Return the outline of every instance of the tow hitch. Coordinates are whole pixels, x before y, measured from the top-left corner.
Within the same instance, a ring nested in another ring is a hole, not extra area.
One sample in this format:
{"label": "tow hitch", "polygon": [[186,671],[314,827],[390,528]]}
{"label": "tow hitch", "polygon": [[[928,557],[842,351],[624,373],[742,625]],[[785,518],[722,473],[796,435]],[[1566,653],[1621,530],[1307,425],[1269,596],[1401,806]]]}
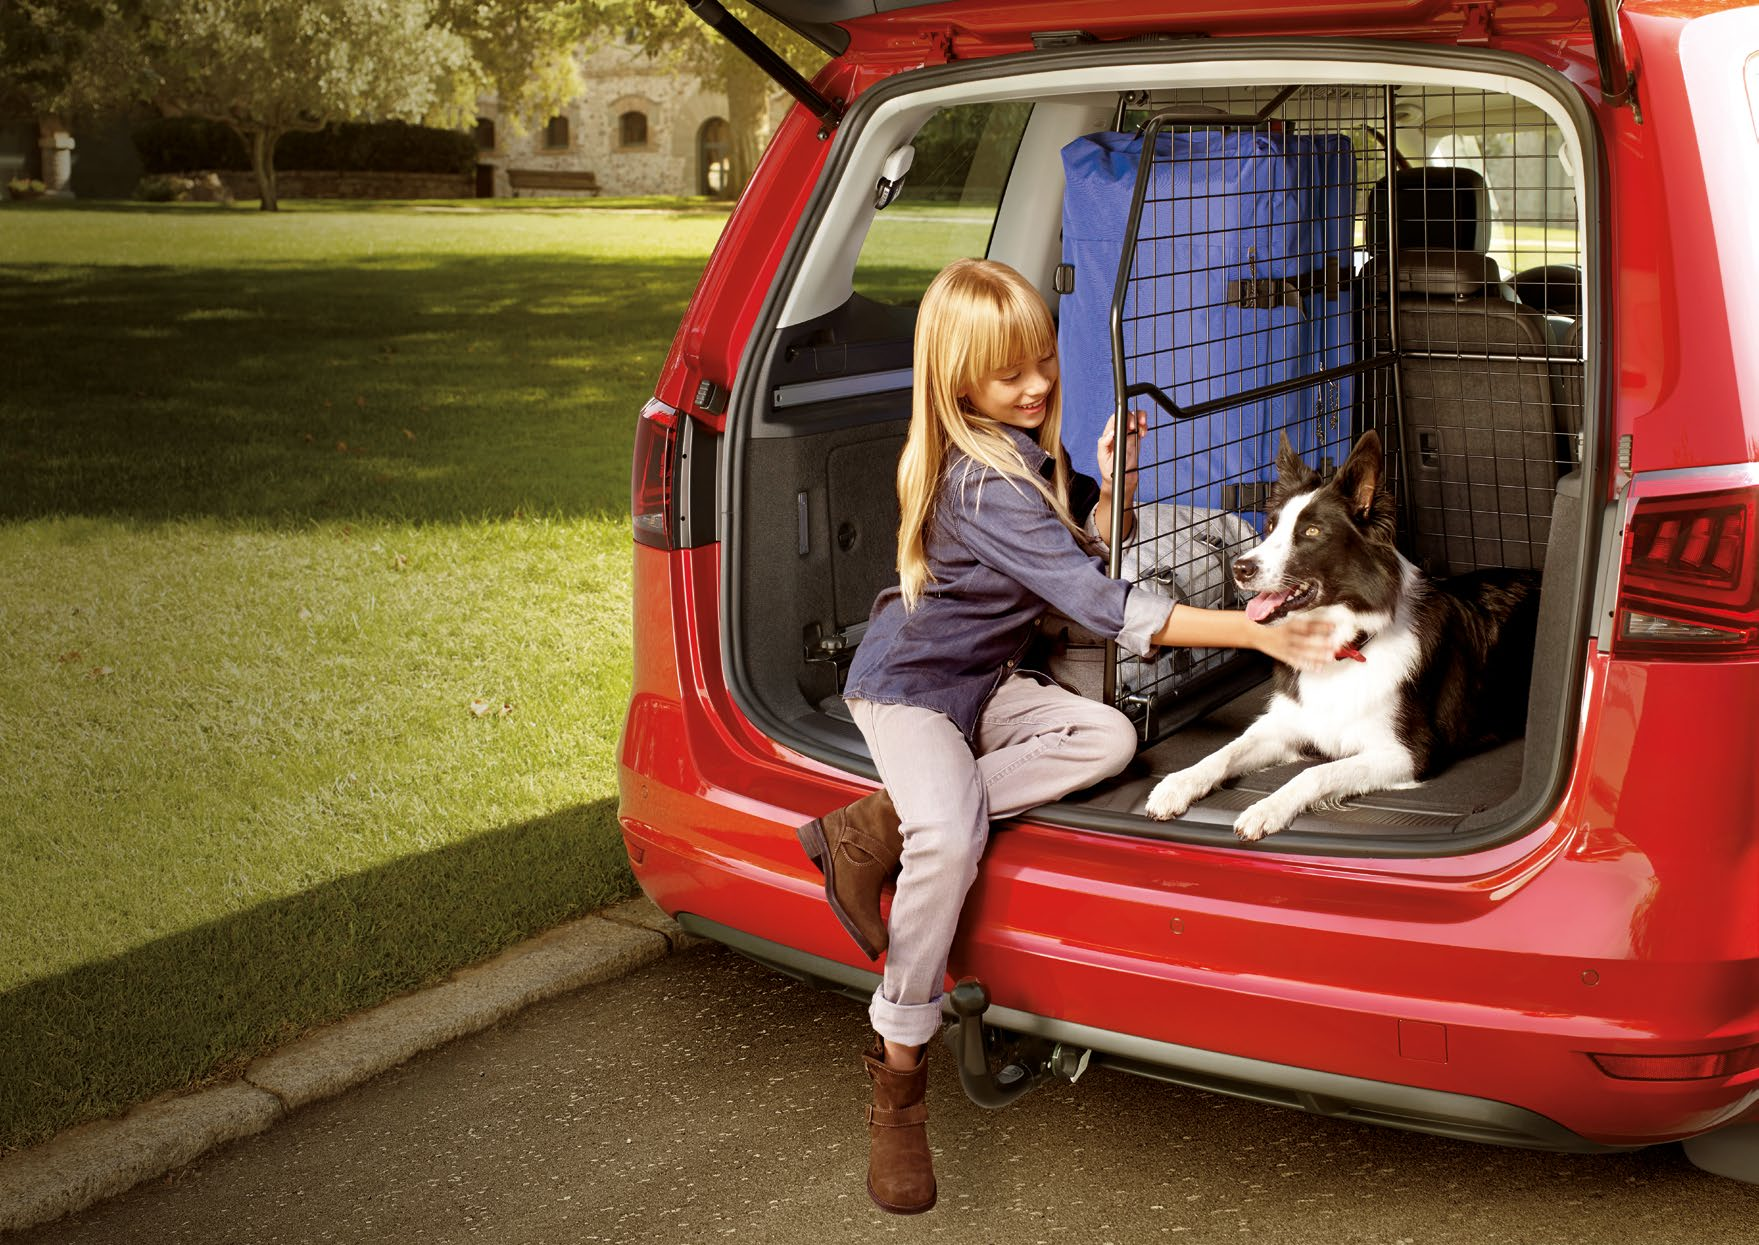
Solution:
{"label": "tow hitch", "polygon": [[978,978],[962,978],[949,994],[950,1005],[959,1020],[946,1031],[945,1040],[957,1057],[961,1083],[971,1101],[990,1110],[1003,1107],[1050,1079],[1074,1083],[1087,1068],[1092,1051],[1038,1038],[1012,1034],[984,1025],[983,1017],[991,1002],[987,989]]}

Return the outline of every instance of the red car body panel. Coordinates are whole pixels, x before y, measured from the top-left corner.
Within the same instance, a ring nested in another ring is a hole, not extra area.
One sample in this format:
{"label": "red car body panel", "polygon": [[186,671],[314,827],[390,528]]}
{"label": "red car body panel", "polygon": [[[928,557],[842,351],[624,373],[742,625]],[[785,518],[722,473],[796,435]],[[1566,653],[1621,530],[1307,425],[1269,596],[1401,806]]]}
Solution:
{"label": "red car body panel", "polygon": [[[1725,1051],[1759,1042],[1759,661],[1633,661],[1589,652],[1573,763],[1562,799],[1540,826],[1488,850],[1419,859],[1346,858],[1197,846],[1020,822],[998,829],[967,904],[949,975],[978,975],[1007,1007],[1189,1047],[1513,1104],[1547,1117],[1589,1141],[1619,1145],[1664,1141],[1759,1116],[1759,1070],[1697,1080],[1624,1080],[1603,1073],[1589,1055]],[[1680,48],[1689,18],[1719,5],[1626,4],[1626,46],[1639,66],[1641,112],[1601,106],[1586,23],[1555,4],[1495,4],[1492,43],[1557,68],[1593,101],[1605,154],[1606,446],[1628,435],[1634,472],[1759,460],[1759,273],[1738,185],[1706,177],[1712,135],[1694,111]],[[792,827],[866,790],[847,775],[768,740],[734,704],[721,662],[721,548],[712,544],[685,550],[635,546],[635,684],[620,755],[621,818],[638,882],[657,903],[822,958],[870,970],[833,917]],[[780,130],[717,248],[661,374],[658,399],[718,428],[720,418],[692,407],[699,381],[729,384],[788,240],[825,160],[816,121],[797,106]],[[1424,0],[1403,3],[1214,5],[1180,19],[1229,34],[1325,32],[1453,39],[1458,5]],[[852,23],[850,49],[819,77],[820,90],[847,100],[900,67],[944,55],[933,13],[902,12]],[[1069,26],[1067,3],[957,6],[956,54],[1019,50],[1021,30]],[[1143,29],[1151,4],[1116,4],[1080,24],[1099,33]],[[1745,92],[1738,77],[1716,96],[1732,106]]]}

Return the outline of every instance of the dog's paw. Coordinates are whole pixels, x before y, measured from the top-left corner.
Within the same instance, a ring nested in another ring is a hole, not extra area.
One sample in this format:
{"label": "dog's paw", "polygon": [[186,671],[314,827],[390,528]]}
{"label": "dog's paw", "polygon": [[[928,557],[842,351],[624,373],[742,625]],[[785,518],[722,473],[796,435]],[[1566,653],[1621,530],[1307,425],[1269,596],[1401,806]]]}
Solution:
{"label": "dog's paw", "polygon": [[1164,777],[1151,792],[1146,803],[1146,810],[1151,817],[1158,820],[1166,820],[1182,815],[1192,804],[1210,791],[1214,784],[1194,769],[1188,769]]}
{"label": "dog's paw", "polygon": [[1276,806],[1270,797],[1255,803],[1243,811],[1234,821],[1234,830],[1237,837],[1244,842],[1255,842],[1284,829],[1294,820],[1294,814]]}

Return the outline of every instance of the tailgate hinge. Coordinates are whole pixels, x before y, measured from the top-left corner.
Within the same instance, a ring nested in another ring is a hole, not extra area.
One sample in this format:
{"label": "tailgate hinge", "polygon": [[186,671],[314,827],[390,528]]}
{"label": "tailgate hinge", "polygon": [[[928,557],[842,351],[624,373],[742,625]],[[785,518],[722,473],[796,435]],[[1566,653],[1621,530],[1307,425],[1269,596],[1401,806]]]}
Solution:
{"label": "tailgate hinge", "polygon": [[1454,6],[1461,15],[1463,24],[1456,37],[1456,43],[1468,45],[1487,45],[1494,33],[1493,18],[1497,0],[1464,0]]}
{"label": "tailgate hinge", "polygon": [[941,63],[949,63],[955,59],[954,40],[954,30],[949,27],[929,29],[921,32],[918,37],[920,42],[926,44],[931,54]]}

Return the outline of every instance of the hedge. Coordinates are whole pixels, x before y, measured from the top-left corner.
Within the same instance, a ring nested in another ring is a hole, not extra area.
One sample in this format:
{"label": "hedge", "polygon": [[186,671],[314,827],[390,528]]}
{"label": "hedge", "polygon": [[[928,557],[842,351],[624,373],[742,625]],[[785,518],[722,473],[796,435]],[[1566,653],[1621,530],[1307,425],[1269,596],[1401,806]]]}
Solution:
{"label": "hedge", "polygon": [[[373,123],[334,123],[319,131],[295,131],[281,137],[273,162],[279,171],[297,170],[456,173],[471,172],[477,159],[476,143],[470,133],[390,121]],[[146,174],[177,174],[209,170],[250,170],[251,162],[243,141],[225,124],[194,118],[162,118],[137,127],[132,136]]]}

